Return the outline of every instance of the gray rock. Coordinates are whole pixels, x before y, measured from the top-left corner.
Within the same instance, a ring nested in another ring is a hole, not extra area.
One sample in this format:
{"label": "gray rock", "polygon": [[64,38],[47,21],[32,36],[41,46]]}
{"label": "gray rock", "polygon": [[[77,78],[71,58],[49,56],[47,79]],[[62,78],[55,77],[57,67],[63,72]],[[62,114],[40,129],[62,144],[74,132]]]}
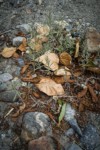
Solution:
{"label": "gray rock", "polygon": [[38,138],[42,135],[44,134],[47,135],[51,135],[52,133],[51,124],[50,126],[50,121],[49,117],[45,114],[40,112],[30,112],[26,114],[25,115],[23,118],[22,129],[21,136],[23,140],[28,141],[33,139]]}
{"label": "gray rock", "polygon": [[13,46],[18,46],[23,42],[23,38],[25,37],[21,37],[20,36],[13,38],[13,39],[12,43],[13,41]]}
{"label": "gray rock", "polygon": [[12,79],[13,77],[11,74],[7,73],[2,73],[4,74],[0,74],[0,82],[6,82]]}
{"label": "gray rock", "polygon": [[80,127],[79,127],[76,119],[75,118],[75,110],[70,106],[72,105],[68,104],[67,103],[66,110],[64,118],[66,122],[67,121],[74,130],[80,137],[82,134]]}
{"label": "gray rock", "polygon": [[86,148],[88,150],[94,150],[99,144],[100,146],[100,137],[96,128],[94,128],[96,127],[90,124],[88,125],[87,125],[83,132],[83,136],[81,138],[81,142],[85,149]]}
{"label": "gray rock", "polygon": [[30,141],[28,145],[28,150],[57,150],[57,142],[51,137],[47,136],[43,136],[38,139]]}
{"label": "gray rock", "polygon": [[84,51],[86,51],[90,53],[96,52],[100,52],[100,33],[97,32],[95,28],[91,27],[89,29],[88,27],[87,33],[86,31],[84,46]]}
{"label": "gray rock", "polygon": [[67,137],[70,136],[74,135],[74,131],[73,128],[69,128],[65,133],[65,134]]}
{"label": "gray rock", "polygon": [[93,150],[100,150],[100,145],[98,146]]}
{"label": "gray rock", "polygon": [[0,101],[7,102],[14,102],[18,100],[19,98],[18,94],[16,90],[14,90],[10,91],[0,92]]}
{"label": "gray rock", "polygon": [[65,147],[65,150],[82,150],[78,145],[74,143],[69,143],[71,144],[67,144]]}
{"label": "gray rock", "polygon": [[30,33],[32,31],[31,24],[23,24],[21,25],[17,25],[16,28],[20,31],[21,31],[26,34]]}

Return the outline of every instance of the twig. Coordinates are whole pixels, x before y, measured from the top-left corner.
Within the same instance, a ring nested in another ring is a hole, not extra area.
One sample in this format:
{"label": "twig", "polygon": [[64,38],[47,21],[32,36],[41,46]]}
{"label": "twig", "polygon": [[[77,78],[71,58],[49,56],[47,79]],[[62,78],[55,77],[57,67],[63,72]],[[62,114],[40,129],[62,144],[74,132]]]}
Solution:
{"label": "twig", "polygon": [[5,119],[9,114],[10,116],[11,112],[15,109],[13,108],[12,107],[4,117]]}

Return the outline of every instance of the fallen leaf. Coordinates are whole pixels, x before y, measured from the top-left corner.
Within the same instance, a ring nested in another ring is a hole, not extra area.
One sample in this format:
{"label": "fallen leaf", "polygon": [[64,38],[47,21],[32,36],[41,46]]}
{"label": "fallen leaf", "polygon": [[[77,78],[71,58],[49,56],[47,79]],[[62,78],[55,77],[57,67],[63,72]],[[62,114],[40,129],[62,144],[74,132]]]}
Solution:
{"label": "fallen leaf", "polygon": [[16,117],[21,113],[22,113],[26,106],[26,104],[24,102],[23,105],[20,106],[18,111],[12,115],[10,116],[15,117]]}
{"label": "fallen leaf", "polygon": [[99,91],[100,91],[100,84],[99,83],[95,83],[95,89]]}
{"label": "fallen leaf", "polygon": [[84,88],[81,92],[78,93],[77,97],[80,98],[86,95],[87,91],[88,88]]}
{"label": "fallen leaf", "polygon": [[66,66],[72,65],[71,64],[72,59],[71,56],[66,52],[62,52],[64,53],[61,53],[59,57],[60,59],[60,63]]}
{"label": "fallen leaf", "polygon": [[23,66],[21,70],[21,74],[24,74],[27,69],[28,69],[29,65],[28,63],[27,65]]}
{"label": "fallen leaf", "polygon": [[30,82],[35,84],[39,82],[40,81],[40,77],[35,77],[34,79],[31,75],[31,77],[24,77],[20,79],[25,82]]}
{"label": "fallen leaf", "polygon": [[49,51],[50,52],[46,52],[46,53],[35,60],[36,61],[43,63],[47,68],[53,71],[57,70],[59,66],[58,67],[59,60],[58,56],[56,54]]}
{"label": "fallen leaf", "polygon": [[72,74],[76,77],[80,77],[78,76],[82,75],[82,72],[78,70],[77,72],[77,70]]}
{"label": "fallen leaf", "polygon": [[87,67],[89,68],[85,68],[88,70],[95,73],[100,74],[100,68],[98,67]]}
{"label": "fallen leaf", "polygon": [[59,127],[62,120],[64,117],[66,110],[66,105],[68,104],[64,103],[62,106],[62,107],[59,117],[58,121],[58,125]]}
{"label": "fallen leaf", "polygon": [[40,92],[33,92],[32,95],[37,98],[40,98],[41,97],[39,93]]}
{"label": "fallen leaf", "polygon": [[63,76],[57,76],[59,77],[54,76],[53,79],[56,83],[61,84],[63,84],[70,81],[70,75],[68,76],[69,75],[65,76],[67,75]]}
{"label": "fallen leaf", "polygon": [[76,48],[74,57],[77,58],[79,56],[79,52],[80,42],[78,38],[76,41]]}
{"label": "fallen leaf", "polygon": [[37,52],[43,49],[43,48],[42,44],[37,43],[35,44],[34,45],[34,50]]}
{"label": "fallen leaf", "polygon": [[48,37],[47,37],[43,35],[40,35],[36,36],[36,41],[39,41],[40,43],[44,43],[48,42]]}
{"label": "fallen leaf", "polygon": [[18,50],[22,51],[23,52],[27,51],[26,50],[27,43],[25,42],[27,41],[26,38],[23,38],[23,42],[22,43],[18,48]]}
{"label": "fallen leaf", "polygon": [[6,58],[8,58],[12,57],[15,52],[16,52],[16,48],[14,47],[9,47],[11,48],[7,47],[6,48],[5,47],[1,53],[2,56]]}
{"label": "fallen leaf", "polygon": [[13,55],[14,58],[19,58],[20,57],[18,53],[15,52]]}
{"label": "fallen leaf", "polygon": [[53,73],[57,76],[62,76],[66,75],[67,76],[71,76],[71,73],[67,70],[65,69],[67,68],[61,68],[57,70]]}
{"label": "fallen leaf", "polygon": [[44,77],[43,76],[38,84],[36,84],[36,86],[39,90],[43,92],[49,96],[59,95],[63,95],[64,94],[64,90],[61,84],[58,84],[50,78]]}
{"label": "fallen leaf", "polygon": [[93,102],[97,102],[98,100],[98,99],[93,89],[89,84],[88,87],[90,93],[92,97]]}
{"label": "fallen leaf", "polygon": [[47,25],[38,24],[36,30],[38,34],[43,35],[48,35],[50,31],[50,27]]}

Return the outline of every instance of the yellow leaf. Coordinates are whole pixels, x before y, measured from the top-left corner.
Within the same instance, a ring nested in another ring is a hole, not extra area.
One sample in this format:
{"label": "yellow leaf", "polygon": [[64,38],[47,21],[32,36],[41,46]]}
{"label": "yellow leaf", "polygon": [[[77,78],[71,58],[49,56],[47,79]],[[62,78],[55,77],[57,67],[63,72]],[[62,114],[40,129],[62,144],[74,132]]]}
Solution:
{"label": "yellow leaf", "polygon": [[1,53],[2,56],[6,58],[8,58],[13,57],[11,56],[15,53],[16,49],[15,47],[9,47],[11,48],[6,47],[6,49],[5,47]]}
{"label": "yellow leaf", "polygon": [[50,78],[44,77],[43,76],[38,84],[36,84],[36,86],[39,90],[43,92],[49,96],[63,95],[64,94],[64,90],[61,84],[58,84]]}

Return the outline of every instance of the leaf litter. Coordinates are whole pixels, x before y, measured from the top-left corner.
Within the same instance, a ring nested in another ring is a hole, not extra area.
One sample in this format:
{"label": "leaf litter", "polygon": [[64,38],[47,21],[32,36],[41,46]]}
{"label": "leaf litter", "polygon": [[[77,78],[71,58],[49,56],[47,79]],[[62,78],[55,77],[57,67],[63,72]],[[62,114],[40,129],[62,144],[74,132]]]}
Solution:
{"label": "leaf litter", "polygon": [[[65,112],[66,104],[70,102],[75,109],[80,112],[87,110],[95,111],[100,113],[100,103],[99,99],[100,95],[96,93],[100,90],[100,81],[96,76],[100,72],[98,67],[84,67],[87,64],[80,65],[79,61],[83,59],[81,56],[82,55],[81,48],[81,39],[76,39],[69,43],[68,36],[66,38],[67,32],[63,31],[51,31],[50,27],[46,25],[41,25],[37,24],[36,27],[37,36],[33,37],[28,42],[25,37],[22,43],[19,47],[6,47],[1,53],[2,56],[6,58],[15,57],[16,59],[21,57],[26,59],[26,63],[22,68],[20,73],[20,77],[23,82],[27,83],[34,85],[31,87],[27,87],[22,86],[19,90],[22,94],[21,93],[21,98],[23,102],[23,105],[16,108],[12,113],[12,117],[16,117],[16,118],[20,115],[25,112],[34,111],[40,111],[44,112],[49,115],[52,120],[57,123],[63,127],[63,119]],[[57,101],[53,99],[53,96],[58,96],[63,102],[58,116],[57,114],[59,107]],[[87,79],[92,76],[94,78],[95,84],[88,80]],[[29,56],[27,60],[26,54],[26,50],[29,46]],[[82,87],[83,83],[85,86],[85,88]],[[17,33],[20,34],[23,36],[23,33]],[[34,74],[36,75],[34,78]]]}

